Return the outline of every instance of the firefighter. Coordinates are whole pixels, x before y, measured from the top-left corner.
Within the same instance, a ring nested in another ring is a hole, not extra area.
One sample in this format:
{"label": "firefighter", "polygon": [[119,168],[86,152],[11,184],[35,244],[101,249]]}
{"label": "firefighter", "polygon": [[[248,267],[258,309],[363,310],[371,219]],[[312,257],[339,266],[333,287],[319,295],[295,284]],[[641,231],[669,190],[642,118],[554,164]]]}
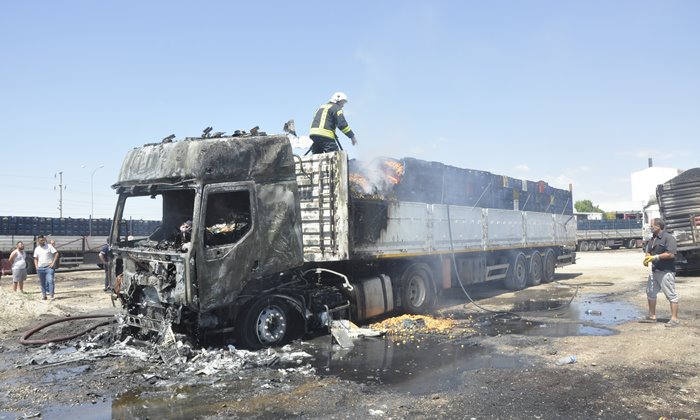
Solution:
{"label": "firefighter", "polygon": [[346,136],[350,138],[353,145],[357,144],[356,136],[348,124],[343,114],[343,107],[347,101],[347,95],[342,92],[337,92],[333,94],[328,103],[321,106],[316,113],[313,120],[310,131],[310,137],[313,142],[311,149],[312,153],[315,154],[328,152],[342,150],[335,132],[336,128],[340,129]]}

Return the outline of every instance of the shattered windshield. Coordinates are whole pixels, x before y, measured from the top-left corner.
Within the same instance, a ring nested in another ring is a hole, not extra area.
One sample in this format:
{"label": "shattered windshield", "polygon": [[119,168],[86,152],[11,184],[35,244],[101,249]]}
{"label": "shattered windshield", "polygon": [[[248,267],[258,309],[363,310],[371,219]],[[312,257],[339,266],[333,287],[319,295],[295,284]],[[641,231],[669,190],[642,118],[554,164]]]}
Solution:
{"label": "shattered windshield", "polygon": [[119,226],[119,234],[118,243],[123,246],[129,246],[150,248],[162,250],[175,250],[186,251],[191,238],[192,222],[194,207],[195,190],[170,190],[157,192],[151,195],[136,195],[128,196],[125,200]]}

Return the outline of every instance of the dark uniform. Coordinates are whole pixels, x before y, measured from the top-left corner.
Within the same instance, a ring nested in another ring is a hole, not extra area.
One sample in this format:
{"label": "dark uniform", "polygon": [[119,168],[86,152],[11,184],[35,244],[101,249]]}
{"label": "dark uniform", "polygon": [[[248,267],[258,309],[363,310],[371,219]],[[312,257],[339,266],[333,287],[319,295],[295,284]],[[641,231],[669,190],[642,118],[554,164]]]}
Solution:
{"label": "dark uniform", "polygon": [[355,135],[344,117],[342,108],[336,103],[329,102],[321,106],[316,113],[311,126],[310,133],[310,137],[313,142],[311,149],[313,154],[335,151],[339,150],[336,133],[335,132],[336,128],[340,129],[348,138],[353,139]]}

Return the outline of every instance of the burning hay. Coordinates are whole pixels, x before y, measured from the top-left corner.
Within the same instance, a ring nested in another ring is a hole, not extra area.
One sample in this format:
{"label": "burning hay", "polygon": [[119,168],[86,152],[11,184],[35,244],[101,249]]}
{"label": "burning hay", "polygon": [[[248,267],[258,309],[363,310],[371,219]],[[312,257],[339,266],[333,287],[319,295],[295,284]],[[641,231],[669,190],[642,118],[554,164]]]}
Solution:
{"label": "burning hay", "polygon": [[388,158],[377,158],[366,165],[361,167],[351,164],[349,179],[351,192],[356,198],[384,199],[388,199],[392,192],[392,188],[396,185],[400,183],[404,173],[404,164],[400,161]]}

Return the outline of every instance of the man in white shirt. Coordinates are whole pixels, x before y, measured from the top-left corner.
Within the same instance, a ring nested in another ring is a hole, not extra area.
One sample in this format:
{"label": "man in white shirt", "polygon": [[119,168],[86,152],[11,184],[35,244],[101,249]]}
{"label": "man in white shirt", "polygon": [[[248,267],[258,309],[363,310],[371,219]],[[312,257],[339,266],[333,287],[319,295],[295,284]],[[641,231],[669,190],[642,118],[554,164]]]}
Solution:
{"label": "man in white shirt", "polygon": [[59,254],[53,246],[47,244],[44,236],[41,235],[37,237],[38,245],[34,251],[34,260],[40,282],[43,300],[47,300],[47,294],[49,294],[52,302],[54,298],[54,268],[57,263]]}
{"label": "man in white shirt", "polygon": [[26,262],[26,255],[23,242],[17,242],[16,249],[12,251],[9,257],[9,261],[12,265],[13,289],[16,293],[18,285],[21,293],[23,293],[23,284],[27,277]]}

